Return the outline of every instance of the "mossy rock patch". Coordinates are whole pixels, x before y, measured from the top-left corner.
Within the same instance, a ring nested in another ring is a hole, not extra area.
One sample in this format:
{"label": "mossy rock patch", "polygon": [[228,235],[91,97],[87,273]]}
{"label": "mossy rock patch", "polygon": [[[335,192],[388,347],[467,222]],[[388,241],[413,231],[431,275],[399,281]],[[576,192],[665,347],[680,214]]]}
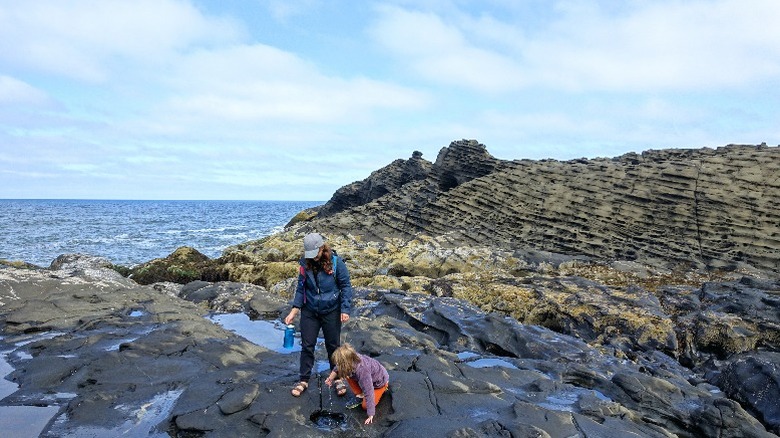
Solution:
{"label": "mossy rock patch", "polygon": [[220,277],[214,268],[214,263],[210,258],[190,247],[180,247],[168,256],[161,259],[155,259],[151,261],[130,269],[129,277],[138,283],[146,285],[161,282],[171,282],[185,284],[191,281],[207,278]]}

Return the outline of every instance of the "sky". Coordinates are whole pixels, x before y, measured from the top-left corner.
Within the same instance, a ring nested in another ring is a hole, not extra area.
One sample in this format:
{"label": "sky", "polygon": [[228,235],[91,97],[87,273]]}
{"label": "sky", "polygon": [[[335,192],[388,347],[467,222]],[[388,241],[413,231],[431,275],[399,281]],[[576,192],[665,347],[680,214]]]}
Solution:
{"label": "sky", "polygon": [[339,187],[361,179],[397,159],[408,159],[417,150],[431,163],[452,140],[474,139],[486,145],[488,152],[500,159],[559,159],[610,157],[652,149],[717,147],[729,144],[780,144],[780,0],[488,0],[476,1],[454,0],[0,0],[0,198],[309,200],[326,202]]}

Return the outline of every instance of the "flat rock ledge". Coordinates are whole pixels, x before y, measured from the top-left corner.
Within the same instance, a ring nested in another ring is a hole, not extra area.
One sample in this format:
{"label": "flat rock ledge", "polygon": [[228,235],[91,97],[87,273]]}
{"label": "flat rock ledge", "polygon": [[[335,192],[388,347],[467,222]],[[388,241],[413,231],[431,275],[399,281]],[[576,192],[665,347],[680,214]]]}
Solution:
{"label": "flat rock ledge", "polygon": [[[318,386],[317,378],[300,399],[288,393],[297,377],[298,353],[285,354],[256,344],[212,322],[206,315],[224,308],[274,322],[287,310],[286,300],[263,286],[235,282],[157,283],[144,287],[84,257],[59,269],[23,269],[0,266],[0,351],[13,370],[6,378],[19,388],[0,401],[1,406],[53,406],[59,409],[40,436],[122,436],[223,437],[249,436],[336,437],[773,437],[780,431],[777,353],[757,349],[727,357],[708,368],[709,375],[693,372],[659,349],[636,349],[631,357],[617,357],[612,350],[593,347],[582,339],[494,312],[487,312],[457,297],[392,289],[357,287],[354,317],[344,327],[342,338],[383,363],[390,370],[391,390],[378,407],[375,425],[364,426],[365,411],[345,408],[345,400]],[[309,417],[321,408],[346,415],[343,424],[329,430],[315,424]],[[318,362],[324,361],[324,348],[318,348]]]}

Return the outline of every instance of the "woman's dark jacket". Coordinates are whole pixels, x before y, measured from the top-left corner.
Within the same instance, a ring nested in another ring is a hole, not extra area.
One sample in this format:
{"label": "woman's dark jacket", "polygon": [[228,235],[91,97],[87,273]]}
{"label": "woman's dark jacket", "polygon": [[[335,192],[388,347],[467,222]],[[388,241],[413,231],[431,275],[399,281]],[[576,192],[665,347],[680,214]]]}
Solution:
{"label": "woman's dark jacket", "polygon": [[334,250],[333,255],[334,261],[333,265],[334,269],[333,273],[329,274],[321,270],[317,272],[316,277],[312,271],[306,269],[306,261],[303,257],[299,262],[300,266],[297,286],[292,305],[298,308],[306,308],[318,314],[327,314],[340,308],[340,313],[350,314],[353,291],[351,286],[349,273],[345,264],[341,257],[338,257]]}

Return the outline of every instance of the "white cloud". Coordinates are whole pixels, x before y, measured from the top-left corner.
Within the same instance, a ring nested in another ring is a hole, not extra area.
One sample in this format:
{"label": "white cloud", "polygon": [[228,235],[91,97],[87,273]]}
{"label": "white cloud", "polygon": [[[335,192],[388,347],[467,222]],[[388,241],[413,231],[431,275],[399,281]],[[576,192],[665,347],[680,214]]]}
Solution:
{"label": "white cloud", "polygon": [[179,0],[135,0],[131,2],[119,0],[43,0],[19,2],[11,0],[0,2],[0,63],[90,81],[105,81],[111,70],[111,63],[118,59],[146,63],[163,60],[174,52],[202,44],[210,45],[239,40],[244,32],[234,21],[207,17],[187,2]]}
{"label": "white cloud", "polygon": [[[45,195],[79,190],[79,196],[285,198],[327,199],[339,186],[361,179],[397,158],[407,158],[418,149],[430,160],[453,139],[474,138],[486,144],[491,153],[505,159],[613,155],[644,146],[684,147],[735,142],[777,142],[777,91],[767,85],[778,78],[778,33],[765,18],[779,15],[774,0],[725,0],[597,2],[530,0],[526,1],[388,0],[378,8],[320,0],[257,0],[253,2],[189,2],[185,0],[50,0],[20,1],[0,0],[0,178],[0,187]],[[55,175],[62,184],[53,186],[47,175]],[[219,13],[232,14],[236,21],[220,18]]]}
{"label": "white cloud", "polygon": [[539,72],[539,81],[546,84],[565,83],[583,89],[631,90],[706,89],[747,85],[753,81],[776,77],[780,74],[780,32],[772,26],[764,26],[767,16],[780,16],[780,2],[758,0],[749,2],[725,0],[721,1],[667,2],[638,3],[643,6],[617,15],[610,15],[606,10],[567,4],[562,10],[562,17],[550,27],[550,33],[546,38],[532,41],[523,49]]}
{"label": "white cloud", "polygon": [[269,46],[256,44],[201,51],[181,57],[171,75],[170,85],[176,90],[171,98],[165,101],[159,111],[164,114],[173,114],[185,123],[242,123],[251,122],[320,123],[352,121],[369,116],[372,111],[380,109],[417,109],[426,105],[429,99],[425,93],[399,86],[362,77],[350,78],[328,76],[319,71],[318,67],[292,54]]}
{"label": "white cloud", "polygon": [[517,89],[525,85],[525,75],[521,65],[514,60],[500,53],[475,46],[469,42],[467,33],[461,28],[444,22],[441,17],[429,12],[417,12],[405,10],[395,7],[379,7],[381,19],[371,33],[375,39],[405,61],[410,63],[412,69],[424,77],[436,82],[459,85],[490,92]]}
{"label": "white cloud", "polygon": [[30,85],[24,82],[9,76],[0,75],[0,105],[6,105],[10,104],[17,105],[30,105],[35,106],[50,104],[50,99],[45,92]]}
{"label": "white cloud", "polygon": [[637,2],[621,5],[620,11],[609,10],[594,3],[559,1],[554,13],[542,27],[536,22],[532,30],[520,15],[495,16],[485,13],[422,12],[391,6],[378,7],[379,18],[371,33],[378,43],[408,63],[412,70],[431,82],[454,84],[480,91],[512,91],[524,88],[542,86],[560,90],[610,90],[633,91],[691,89],[749,86],[755,81],[777,79],[780,74],[780,29],[768,23],[767,18],[780,16],[780,2],[772,0],[701,0],[686,2],[673,1]]}
{"label": "white cloud", "polygon": [[286,21],[291,18],[300,14],[308,13],[322,5],[322,0],[264,0],[268,8],[274,18],[280,21]]}

